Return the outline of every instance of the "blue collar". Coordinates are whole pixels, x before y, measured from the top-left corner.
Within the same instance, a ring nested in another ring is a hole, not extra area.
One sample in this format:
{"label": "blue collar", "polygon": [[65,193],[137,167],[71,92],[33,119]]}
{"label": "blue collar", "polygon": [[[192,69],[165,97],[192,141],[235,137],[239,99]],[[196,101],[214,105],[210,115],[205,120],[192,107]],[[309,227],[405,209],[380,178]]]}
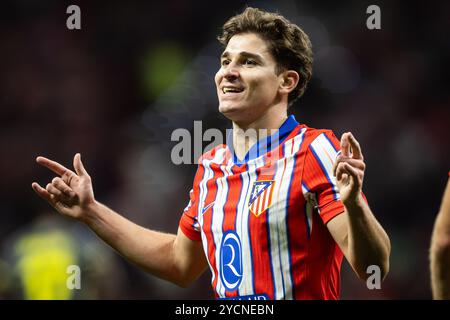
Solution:
{"label": "blue collar", "polygon": [[294,115],[290,115],[276,132],[272,135],[261,139],[256,142],[249,150],[245,156],[243,160],[238,159],[234,151],[233,142],[233,130],[229,130],[227,141],[227,145],[233,156],[233,160],[234,164],[241,165],[246,163],[251,160],[255,159],[267,153],[274,149],[283,142],[286,138],[299,123],[295,119]]}

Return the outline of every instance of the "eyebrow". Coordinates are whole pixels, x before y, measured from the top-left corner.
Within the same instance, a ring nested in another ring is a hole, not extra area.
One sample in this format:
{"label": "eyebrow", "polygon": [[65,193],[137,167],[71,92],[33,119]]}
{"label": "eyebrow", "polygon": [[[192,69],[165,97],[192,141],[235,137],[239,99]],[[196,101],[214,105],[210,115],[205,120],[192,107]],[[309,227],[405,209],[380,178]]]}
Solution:
{"label": "eyebrow", "polygon": [[[259,61],[263,61],[263,57],[261,55],[248,52],[244,51],[243,51],[236,54],[245,57],[252,58]],[[222,53],[221,58],[228,58],[230,55],[230,53],[226,51]]]}

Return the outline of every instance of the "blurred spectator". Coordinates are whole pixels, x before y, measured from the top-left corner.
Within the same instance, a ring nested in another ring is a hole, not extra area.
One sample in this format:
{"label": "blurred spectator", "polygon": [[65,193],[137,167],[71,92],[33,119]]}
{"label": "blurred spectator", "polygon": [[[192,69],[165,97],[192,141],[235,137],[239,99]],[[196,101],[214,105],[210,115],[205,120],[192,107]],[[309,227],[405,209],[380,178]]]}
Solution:
{"label": "blurred spectator", "polygon": [[[48,214],[44,213],[29,225],[18,231],[5,241],[4,253],[4,260],[8,265],[6,276],[7,285],[3,287],[3,293],[6,297],[18,299],[55,299],[60,300],[75,299],[113,299],[119,297],[118,288],[115,284],[120,284],[124,279],[124,272],[121,268],[111,250],[101,243],[90,233],[76,225],[67,222],[54,213]],[[67,284],[69,277],[75,273],[71,271],[70,266],[75,266],[79,268],[80,288],[69,288]]]}

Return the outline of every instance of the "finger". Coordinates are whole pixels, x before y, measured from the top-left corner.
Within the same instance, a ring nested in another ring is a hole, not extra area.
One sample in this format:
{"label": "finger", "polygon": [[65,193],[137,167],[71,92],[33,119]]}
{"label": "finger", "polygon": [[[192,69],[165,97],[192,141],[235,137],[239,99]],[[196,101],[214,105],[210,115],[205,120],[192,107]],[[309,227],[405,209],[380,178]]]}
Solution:
{"label": "finger", "polygon": [[360,170],[364,171],[366,166],[363,160],[355,159],[351,158],[347,158],[340,156],[336,158],[336,161],[335,166],[339,165],[339,163],[347,163],[352,166]]}
{"label": "finger", "polygon": [[348,138],[349,133],[344,133],[341,138],[341,142],[340,140],[342,155],[345,157],[350,157],[350,146]]}
{"label": "finger", "polygon": [[343,175],[347,172],[345,171],[344,162],[343,164],[342,162],[337,165],[336,173],[336,177],[337,181],[341,182],[342,181],[347,177]]}
{"label": "finger", "polygon": [[59,190],[54,186],[50,183],[48,184],[47,184],[45,189],[49,194],[53,194],[54,196],[61,197],[63,195],[62,191]]}
{"label": "finger", "polygon": [[75,195],[75,193],[61,178],[57,177],[52,180],[52,186],[59,191],[69,197],[74,197]]}
{"label": "finger", "polygon": [[58,201],[59,202],[56,202],[54,206],[58,212],[59,212],[66,215],[70,215],[70,211],[68,207],[68,206],[63,203]]}
{"label": "finger", "polygon": [[335,160],[333,164],[332,170],[334,178],[335,176],[336,178],[336,170],[339,163],[339,159],[342,158],[342,152],[340,149],[337,153]]}
{"label": "finger", "polygon": [[346,163],[344,163],[344,169],[352,178],[353,176],[353,186],[361,187],[361,178],[359,170],[353,167]]}
{"label": "finger", "polygon": [[50,194],[51,198],[51,204],[57,208],[58,210],[57,204],[59,203],[64,205],[68,205],[73,202],[75,193],[72,197],[63,192],[57,188],[51,183],[48,183],[46,187],[46,191]]}
{"label": "finger", "polygon": [[74,157],[73,163],[76,173],[80,176],[89,176],[81,160],[81,154],[79,153],[77,153]]}
{"label": "finger", "polygon": [[337,167],[339,163],[337,161],[335,162],[334,163],[332,168],[333,176],[336,177],[336,173]]}
{"label": "finger", "polygon": [[76,175],[72,171],[66,168],[60,164],[56,162],[41,156],[36,157],[36,162],[41,165],[49,169],[55,173],[62,176],[62,175],[67,174],[71,174]]}
{"label": "finger", "polygon": [[352,133],[349,133],[348,139],[353,152],[353,158],[356,159],[363,159],[362,151],[359,143],[353,135]]}
{"label": "finger", "polygon": [[32,186],[33,190],[42,198],[45,200],[58,211],[65,214],[69,214],[70,213],[66,205],[58,200],[56,196],[50,193],[45,189],[41,187],[38,183],[34,182],[33,181]]}
{"label": "finger", "polygon": [[344,170],[352,176],[354,177],[358,177],[358,170],[352,166],[347,163],[343,163]]}
{"label": "finger", "polygon": [[42,198],[52,204],[52,198],[50,193],[45,189],[41,187],[38,183],[34,182],[33,181],[32,186],[33,190]]}

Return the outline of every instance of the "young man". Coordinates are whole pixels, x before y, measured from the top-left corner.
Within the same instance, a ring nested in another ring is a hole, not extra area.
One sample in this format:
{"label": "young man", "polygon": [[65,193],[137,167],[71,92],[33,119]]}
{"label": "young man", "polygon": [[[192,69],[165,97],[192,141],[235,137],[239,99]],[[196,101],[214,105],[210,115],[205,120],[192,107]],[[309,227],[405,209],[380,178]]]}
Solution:
{"label": "young man", "polygon": [[128,259],[155,275],[185,287],[209,267],[212,273],[212,287],[217,298],[265,299],[338,299],[340,266],[344,255],[360,278],[367,279],[366,268],[371,265],[378,265],[384,278],[389,268],[390,241],[387,235],[372,213],[361,191],[365,166],[360,146],[351,133],[345,133],[339,142],[330,130],[317,130],[298,124],[294,117],[287,115],[288,105],[303,94],[312,72],[312,54],[310,41],[302,30],[279,15],[248,7],[244,12],[226,22],[219,40],[225,47],[215,79],[219,101],[219,111],[233,122],[233,136],[230,143],[215,148],[201,157],[190,195],[190,201],[181,218],[177,236],[141,228],[95,200],[90,177],[84,168],[79,153],[74,156],[74,172],[46,158],[38,157],[37,162],[60,175],[44,188],[33,182],[33,189],[61,213],[84,222],[105,241]]}

